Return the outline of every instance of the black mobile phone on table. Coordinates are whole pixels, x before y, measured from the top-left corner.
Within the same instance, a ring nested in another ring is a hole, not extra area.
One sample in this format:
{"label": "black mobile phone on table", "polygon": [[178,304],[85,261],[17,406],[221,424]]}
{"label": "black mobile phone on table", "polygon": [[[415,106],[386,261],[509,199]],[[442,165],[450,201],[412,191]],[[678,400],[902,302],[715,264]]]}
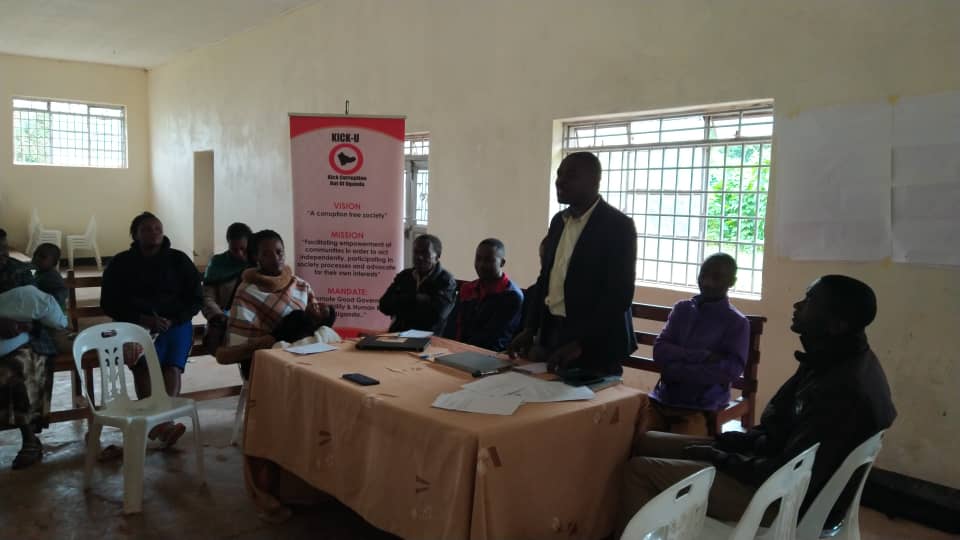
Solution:
{"label": "black mobile phone on table", "polygon": [[364,386],[378,385],[380,382],[377,380],[368,376],[358,373],[349,373],[343,375],[342,378],[357,384]]}

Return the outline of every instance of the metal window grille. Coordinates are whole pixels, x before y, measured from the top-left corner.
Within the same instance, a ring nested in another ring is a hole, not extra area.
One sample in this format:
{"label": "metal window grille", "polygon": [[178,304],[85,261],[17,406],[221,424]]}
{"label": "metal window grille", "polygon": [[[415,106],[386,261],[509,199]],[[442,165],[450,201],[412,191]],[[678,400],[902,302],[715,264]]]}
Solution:
{"label": "metal window grille", "polygon": [[108,168],[125,168],[127,163],[126,154],[125,107],[117,106],[26,98],[13,98],[14,164],[74,166]]}
{"label": "metal window grille", "polygon": [[704,258],[715,252],[725,252],[735,257],[739,267],[734,293],[758,298],[761,292],[765,233],[764,229],[772,155],[773,105],[769,101],[740,107],[638,117],[612,121],[589,121],[564,124],[563,155],[578,151],[590,151],[598,156],[603,167],[601,193],[606,201],[634,219],[638,235],[636,276],[638,283],[696,289],[699,266]]}
{"label": "metal window grille", "polygon": [[425,134],[418,134],[414,135],[407,135],[404,142],[404,155],[408,157],[419,156],[428,156],[430,147],[429,135]]}
{"label": "metal window grille", "polygon": [[404,173],[404,184],[405,188],[408,171],[414,171],[415,195],[415,218],[418,225],[427,226],[428,220],[429,169],[425,166],[429,157],[430,143],[429,134],[415,134],[406,136],[404,143],[405,166]]}

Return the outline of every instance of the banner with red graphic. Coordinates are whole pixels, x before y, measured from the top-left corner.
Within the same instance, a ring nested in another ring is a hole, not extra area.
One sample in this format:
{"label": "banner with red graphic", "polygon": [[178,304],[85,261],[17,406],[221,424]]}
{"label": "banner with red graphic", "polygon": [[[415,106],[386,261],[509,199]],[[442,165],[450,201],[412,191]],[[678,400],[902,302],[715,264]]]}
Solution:
{"label": "banner with red graphic", "polygon": [[290,122],[294,223],[294,272],[308,281],[321,301],[334,306],[337,311],[337,326],[383,329],[389,327],[389,319],[378,311],[378,300],[402,266],[403,156],[404,118],[395,117],[290,115]]}

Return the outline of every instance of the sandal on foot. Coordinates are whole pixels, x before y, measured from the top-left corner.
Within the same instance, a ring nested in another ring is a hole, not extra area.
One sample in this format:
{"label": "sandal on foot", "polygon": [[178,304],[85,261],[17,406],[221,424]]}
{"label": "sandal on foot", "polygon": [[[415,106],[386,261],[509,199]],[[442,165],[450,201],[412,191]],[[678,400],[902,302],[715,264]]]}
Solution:
{"label": "sandal on foot", "polygon": [[184,435],[186,428],[184,424],[178,423],[174,424],[170,424],[166,431],[161,434],[160,437],[164,449],[170,448],[175,445],[180,438]]}
{"label": "sandal on foot", "polygon": [[42,461],[43,453],[42,444],[38,441],[35,443],[28,443],[24,445],[13,460],[11,468],[15,470],[20,469],[24,469]]}
{"label": "sandal on foot", "polygon": [[156,425],[148,432],[148,440],[156,440],[158,439],[163,440],[165,432],[172,426],[172,422],[167,422]]}
{"label": "sandal on foot", "polygon": [[116,445],[111,444],[104,448],[100,453],[96,459],[100,462],[106,462],[123,458],[123,448]]}

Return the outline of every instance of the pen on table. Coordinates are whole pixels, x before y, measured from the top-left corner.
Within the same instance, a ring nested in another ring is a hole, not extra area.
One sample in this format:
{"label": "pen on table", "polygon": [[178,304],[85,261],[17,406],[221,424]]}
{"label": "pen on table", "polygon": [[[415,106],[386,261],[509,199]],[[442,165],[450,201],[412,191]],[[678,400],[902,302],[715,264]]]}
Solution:
{"label": "pen on table", "polygon": [[513,366],[509,366],[511,367],[488,370],[476,370],[472,372],[472,377],[478,378],[490,375],[498,374],[508,370]]}

